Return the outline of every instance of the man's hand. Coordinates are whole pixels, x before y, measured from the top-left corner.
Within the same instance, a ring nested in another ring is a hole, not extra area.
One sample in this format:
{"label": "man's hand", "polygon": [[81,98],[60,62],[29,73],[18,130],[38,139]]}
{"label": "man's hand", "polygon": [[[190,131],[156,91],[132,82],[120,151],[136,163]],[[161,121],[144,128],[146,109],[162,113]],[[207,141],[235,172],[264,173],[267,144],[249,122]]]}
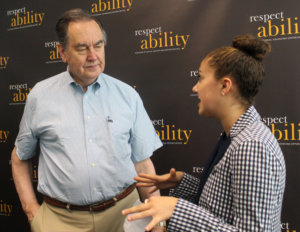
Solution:
{"label": "man's hand", "polygon": [[33,219],[37,212],[40,207],[40,205],[36,203],[34,204],[31,205],[31,206],[24,210],[24,211],[27,216],[29,224],[31,224],[33,220]]}
{"label": "man's hand", "polygon": [[12,172],[15,185],[18,194],[24,211],[27,216],[29,223],[31,223],[33,219],[33,218],[40,206],[36,198],[34,190],[32,185],[31,174],[31,169],[32,165],[30,160],[20,160],[16,152],[16,147],[15,147],[12,152],[11,156],[12,166]]}

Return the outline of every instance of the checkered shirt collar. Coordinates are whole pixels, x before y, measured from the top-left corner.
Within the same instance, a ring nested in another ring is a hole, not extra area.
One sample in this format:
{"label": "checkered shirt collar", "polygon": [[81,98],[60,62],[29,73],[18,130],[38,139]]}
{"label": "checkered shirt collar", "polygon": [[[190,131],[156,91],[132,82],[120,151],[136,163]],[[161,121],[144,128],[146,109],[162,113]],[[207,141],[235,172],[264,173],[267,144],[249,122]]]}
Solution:
{"label": "checkered shirt collar", "polygon": [[244,114],[239,117],[239,118],[235,123],[230,131],[230,135],[231,139],[237,136],[243,129],[249,125],[253,124],[256,121],[262,120],[260,116],[253,105],[249,107]]}

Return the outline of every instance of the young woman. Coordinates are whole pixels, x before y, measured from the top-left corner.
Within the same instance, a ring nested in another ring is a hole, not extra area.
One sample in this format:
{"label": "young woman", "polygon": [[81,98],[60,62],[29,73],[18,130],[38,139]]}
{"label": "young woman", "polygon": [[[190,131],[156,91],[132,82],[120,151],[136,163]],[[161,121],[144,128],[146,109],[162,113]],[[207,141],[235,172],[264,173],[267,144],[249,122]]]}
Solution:
{"label": "young woman", "polygon": [[162,176],[141,174],[135,178],[140,186],[154,186],[153,191],[157,189],[173,188],[170,192],[171,197],[151,197],[143,204],[123,211],[124,216],[135,212],[136,214],[127,216],[129,221],[149,216],[154,217],[144,230],[148,231],[160,221],[170,219],[167,231],[271,231],[281,231],[280,220],[283,196],[285,185],[285,163],[282,152],[277,141],[268,128],[261,120],[258,113],[253,105],[253,101],[263,80],[264,72],[262,61],[265,56],[272,49],[269,44],[250,35],[243,35],[234,38],[232,46],[218,48],[207,55],[203,60],[199,68],[199,80],[193,88],[199,99],[198,108],[199,114],[208,117],[213,117],[221,123],[224,130],[214,150],[208,160],[201,176],[200,180],[185,173],[171,169],[169,173]]}

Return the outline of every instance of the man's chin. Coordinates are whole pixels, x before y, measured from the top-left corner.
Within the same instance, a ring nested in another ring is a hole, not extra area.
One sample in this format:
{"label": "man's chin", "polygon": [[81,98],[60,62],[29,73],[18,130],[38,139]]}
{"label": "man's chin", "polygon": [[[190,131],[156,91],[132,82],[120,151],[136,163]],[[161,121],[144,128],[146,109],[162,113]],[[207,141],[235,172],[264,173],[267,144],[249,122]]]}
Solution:
{"label": "man's chin", "polygon": [[86,77],[90,79],[94,79],[98,77],[102,72],[102,70],[98,70],[100,71],[92,72],[88,72],[86,76]]}

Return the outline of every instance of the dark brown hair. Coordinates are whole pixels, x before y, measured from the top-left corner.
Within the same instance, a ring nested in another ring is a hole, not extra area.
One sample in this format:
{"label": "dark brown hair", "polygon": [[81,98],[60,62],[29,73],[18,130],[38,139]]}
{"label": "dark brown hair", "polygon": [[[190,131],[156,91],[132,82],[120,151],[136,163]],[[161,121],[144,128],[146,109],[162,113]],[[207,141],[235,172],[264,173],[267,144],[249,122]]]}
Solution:
{"label": "dark brown hair", "polygon": [[69,10],[62,14],[56,24],[56,33],[60,42],[64,48],[66,48],[68,41],[68,26],[70,22],[87,21],[95,21],[99,26],[101,30],[103,35],[103,39],[105,44],[107,43],[107,36],[105,31],[100,21],[99,21],[94,18],[89,14],[81,9],[77,8],[78,9],[73,9]]}
{"label": "dark brown hair", "polygon": [[206,58],[208,59],[208,64],[215,69],[215,77],[219,79],[225,76],[229,76],[232,77],[238,88],[240,95],[247,105],[252,104],[261,84],[262,84],[265,73],[264,70],[264,66],[262,62],[264,58],[271,50],[271,45],[268,43],[251,35],[247,34],[248,35],[241,35],[234,38],[232,42],[232,46],[224,47],[219,48],[209,53]]}

